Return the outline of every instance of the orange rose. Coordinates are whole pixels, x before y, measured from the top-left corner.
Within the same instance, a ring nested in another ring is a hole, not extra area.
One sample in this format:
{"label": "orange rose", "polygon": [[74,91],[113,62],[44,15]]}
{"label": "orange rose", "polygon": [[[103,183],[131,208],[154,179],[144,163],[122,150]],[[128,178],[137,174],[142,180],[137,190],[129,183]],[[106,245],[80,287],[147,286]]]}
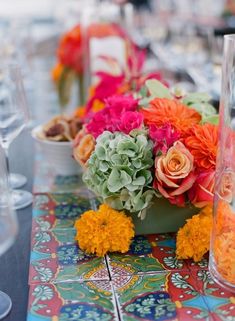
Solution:
{"label": "orange rose", "polygon": [[78,144],[74,147],[73,151],[73,155],[76,161],[77,161],[83,166],[85,166],[93,151],[95,147],[95,139],[91,134],[87,134],[81,138]]}
{"label": "orange rose", "polygon": [[169,199],[170,202],[178,205],[179,206],[183,206],[185,201],[183,193],[191,188],[196,178],[196,176],[193,171],[193,156],[180,141],[176,141],[172,147],[168,150],[167,154],[156,157],[155,162],[155,180],[154,185],[164,197]]}

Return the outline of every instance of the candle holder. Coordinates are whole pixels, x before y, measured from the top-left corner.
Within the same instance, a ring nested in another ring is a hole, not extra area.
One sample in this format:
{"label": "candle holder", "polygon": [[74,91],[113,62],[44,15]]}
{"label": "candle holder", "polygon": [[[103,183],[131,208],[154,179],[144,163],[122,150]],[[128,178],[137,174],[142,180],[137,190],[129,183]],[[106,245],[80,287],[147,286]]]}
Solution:
{"label": "candle holder", "polygon": [[226,35],[224,38],[224,46],[221,93],[219,120],[219,130],[215,185],[214,210],[213,226],[211,240],[209,268],[211,274],[214,280],[223,287],[235,293],[235,183],[235,95],[235,35]]}

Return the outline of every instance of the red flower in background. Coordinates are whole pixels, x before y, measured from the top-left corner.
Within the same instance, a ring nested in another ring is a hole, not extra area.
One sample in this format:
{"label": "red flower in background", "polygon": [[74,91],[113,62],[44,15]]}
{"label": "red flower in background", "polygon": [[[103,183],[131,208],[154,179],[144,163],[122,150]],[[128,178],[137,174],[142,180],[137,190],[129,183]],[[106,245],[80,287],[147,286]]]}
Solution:
{"label": "red flower in background", "polygon": [[83,54],[82,49],[82,44],[81,29],[80,25],[76,25],[73,29],[66,33],[64,35],[61,39],[59,45],[57,52],[57,55],[60,62],[62,64],[65,66],[73,69],[80,74],[81,74],[83,70],[82,55]]}

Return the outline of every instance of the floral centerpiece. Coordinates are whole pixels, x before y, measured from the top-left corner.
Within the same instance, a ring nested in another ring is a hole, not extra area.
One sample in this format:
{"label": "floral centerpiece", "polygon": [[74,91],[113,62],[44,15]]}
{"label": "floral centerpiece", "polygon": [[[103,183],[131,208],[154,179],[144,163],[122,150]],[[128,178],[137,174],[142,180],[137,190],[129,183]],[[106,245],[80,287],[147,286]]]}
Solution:
{"label": "floral centerpiece", "polygon": [[[192,213],[211,204],[213,198],[217,140],[218,131],[216,110],[209,104],[210,97],[205,94],[184,94],[180,92],[172,92],[165,86],[157,80],[147,80],[144,86],[134,95],[117,95],[106,99],[104,108],[95,114],[84,126],[75,139],[74,157],[84,168],[83,178],[89,189],[93,191],[103,202],[115,210],[124,210],[128,213],[133,213],[132,218],[139,217],[143,220],[148,218],[149,212],[158,199],[164,199],[167,203],[179,208],[190,208]],[[160,205],[155,210],[156,226],[159,218],[158,214],[161,210]],[[209,215],[210,211],[204,208],[205,216]],[[205,217],[200,212],[201,217]]]}

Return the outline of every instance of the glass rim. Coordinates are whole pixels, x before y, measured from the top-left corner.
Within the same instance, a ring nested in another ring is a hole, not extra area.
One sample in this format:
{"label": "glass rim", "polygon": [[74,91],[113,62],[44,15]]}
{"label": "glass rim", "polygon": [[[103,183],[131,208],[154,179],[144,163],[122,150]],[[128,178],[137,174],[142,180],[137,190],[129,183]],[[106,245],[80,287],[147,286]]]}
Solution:
{"label": "glass rim", "polygon": [[228,34],[224,35],[224,39],[227,40],[235,41],[235,33],[231,34]]}

